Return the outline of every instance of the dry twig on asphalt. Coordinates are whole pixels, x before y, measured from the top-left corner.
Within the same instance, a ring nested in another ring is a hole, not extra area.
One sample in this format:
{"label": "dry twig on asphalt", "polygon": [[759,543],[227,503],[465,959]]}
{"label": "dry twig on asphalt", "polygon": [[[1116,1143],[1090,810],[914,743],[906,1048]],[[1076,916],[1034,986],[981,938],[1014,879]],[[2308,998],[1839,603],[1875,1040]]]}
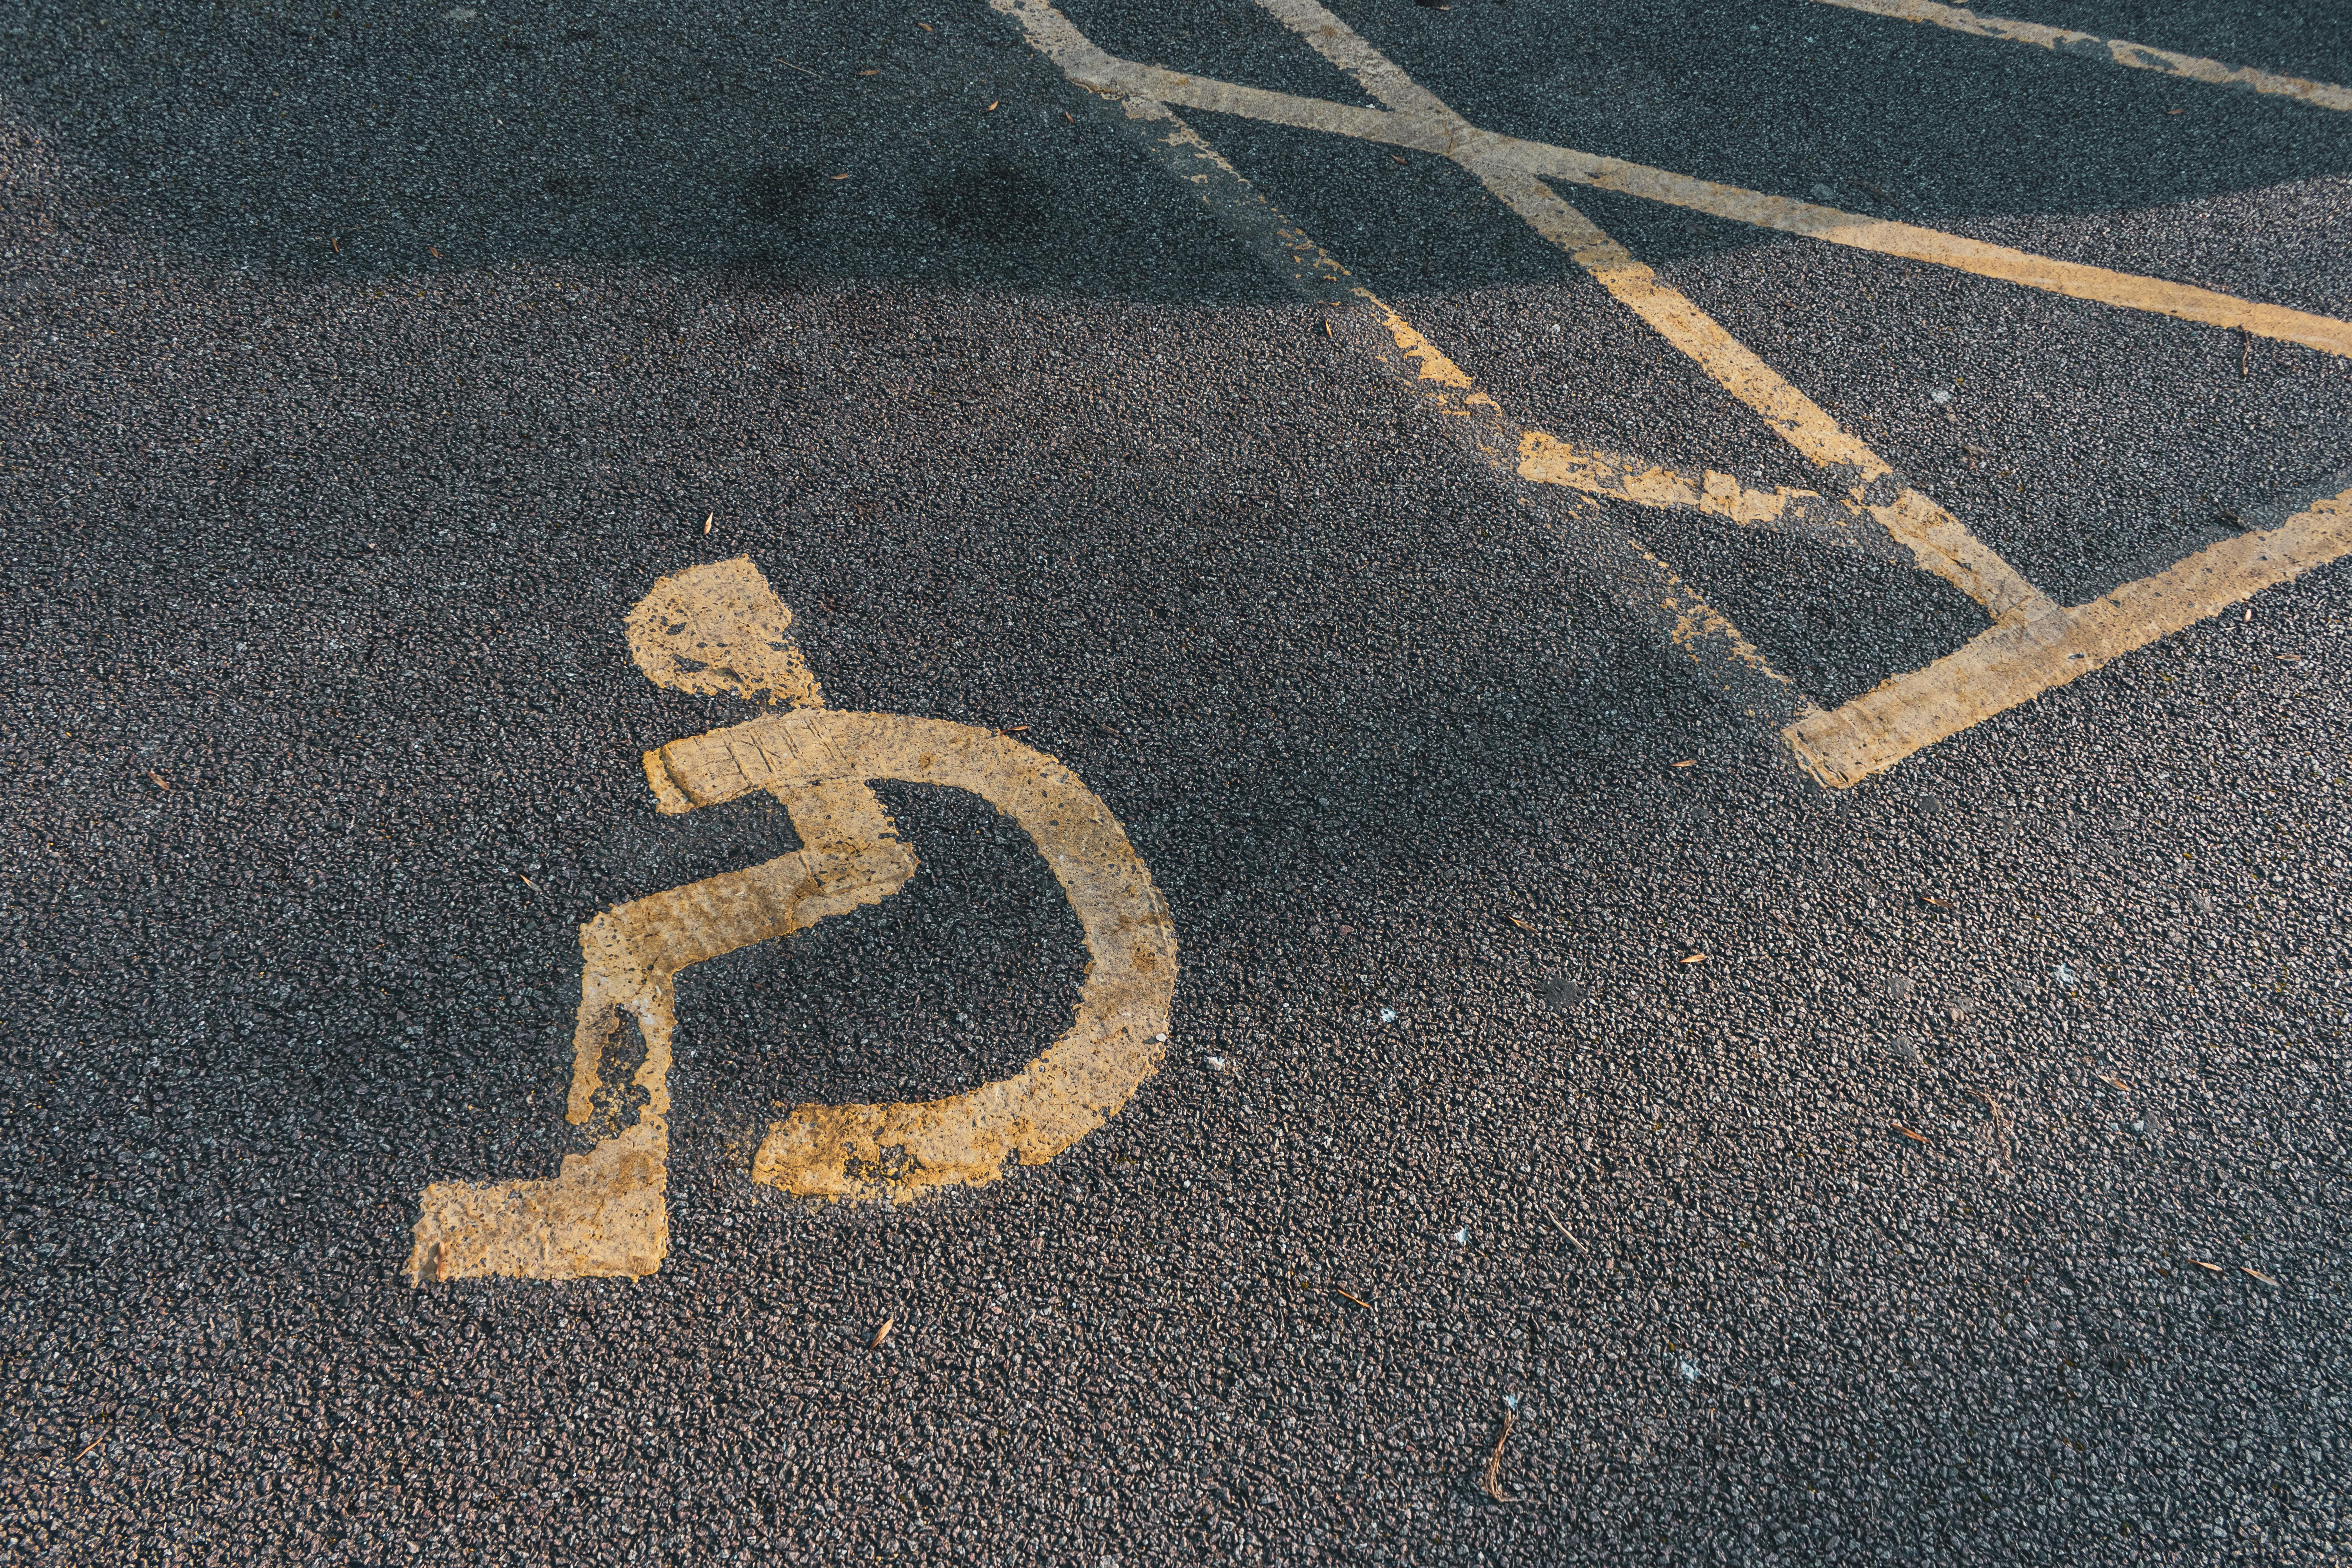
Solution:
{"label": "dry twig on asphalt", "polygon": [[1973,1091],[1988,1104],[1995,1137],[1994,1163],[2006,1174],[2013,1172],[2014,1138],[2013,1124],[2002,1107],[1989,1091],[1979,1089]]}
{"label": "dry twig on asphalt", "polygon": [[1506,1408],[1502,1431],[1486,1465],[1484,1479],[1484,1489],[1492,1499],[1499,1503],[1508,1503],[1515,1500],[1502,1492],[1499,1488],[1499,1468],[1504,1447],[1513,1429],[1516,1419],[1516,1411]]}

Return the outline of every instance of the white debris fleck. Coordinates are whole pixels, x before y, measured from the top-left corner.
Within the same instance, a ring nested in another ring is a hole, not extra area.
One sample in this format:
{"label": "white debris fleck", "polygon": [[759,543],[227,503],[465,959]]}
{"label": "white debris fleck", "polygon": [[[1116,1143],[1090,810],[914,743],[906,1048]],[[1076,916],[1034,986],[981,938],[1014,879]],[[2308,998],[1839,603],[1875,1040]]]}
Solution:
{"label": "white debris fleck", "polygon": [[1382,1008],[1380,1013],[1381,1023],[1391,1024],[1396,1021],[1399,1016],[1396,1010],[1392,1008]]}
{"label": "white debris fleck", "polygon": [[1696,1383],[1701,1375],[1701,1369],[1693,1362],[1685,1358],[1678,1362],[1678,1372],[1686,1382]]}
{"label": "white debris fleck", "polygon": [[1466,1245],[1468,1235],[1466,1225],[1454,1233],[1454,1238],[1458,1245]]}
{"label": "white debris fleck", "polygon": [[2067,964],[2062,963],[2053,967],[2053,976],[2061,986],[2071,987],[2076,984],[2076,977]]}
{"label": "white debris fleck", "polygon": [[1520,1396],[1515,1394],[1504,1395],[1504,1402],[1507,1409],[1516,1413],[1519,1405]]}
{"label": "white debris fleck", "polygon": [[1213,1070],[1221,1071],[1224,1070],[1227,1065],[1227,1059],[1220,1056],[1210,1056],[1205,1058],[1207,1066]]}
{"label": "white debris fleck", "polygon": [[1933,401],[1940,405],[1948,405],[1952,400],[1952,392],[1948,389],[1937,389],[1930,394]]}

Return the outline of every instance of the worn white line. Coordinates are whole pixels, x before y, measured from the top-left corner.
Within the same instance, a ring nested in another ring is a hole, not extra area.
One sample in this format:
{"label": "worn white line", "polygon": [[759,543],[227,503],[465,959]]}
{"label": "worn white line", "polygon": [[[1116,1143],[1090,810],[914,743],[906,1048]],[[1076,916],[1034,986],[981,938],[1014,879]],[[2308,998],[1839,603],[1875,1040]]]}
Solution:
{"label": "worn white line", "polygon": [[1935,0],[1816,0],[1822,4],[1897,20],[1929,25],[1963,34],[2026,44],[2070,57],[2101,59],[2132,68],[2148,70],[2211,85],[2244,87],[2261,94],[2284,97],[2336,111],[2352,111],[2352,88],[2282,75],[2070,29],[1981,15],[1965,7],[1939,4]]}

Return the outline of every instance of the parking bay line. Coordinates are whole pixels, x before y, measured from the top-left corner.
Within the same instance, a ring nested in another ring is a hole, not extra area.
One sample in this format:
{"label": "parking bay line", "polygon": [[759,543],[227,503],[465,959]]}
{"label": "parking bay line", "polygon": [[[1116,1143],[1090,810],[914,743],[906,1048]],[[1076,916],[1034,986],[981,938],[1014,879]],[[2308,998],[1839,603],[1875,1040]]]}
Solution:
{"label": "parking bay line", "polygon": [[2352,88],[2286,76],[2054,26],[1993,16],[1929,0],[1816,0],[1820,3],[1891,19],[1931,25],[1962,34],[2026,44],[2070,57],[2105,59],[2126,68],[2148,70],[2211,85],[2245,87],[2258,93],[2287,98],[2336,111],[2352,111]]}
{"label": "parking bay line", "polygon": [[1995,713],[2005,710],[2317,566],[2352,552],[2352,488],[2314,504],[2273,529],[2217,542],[2153,576],[2125,584],[2099,599],[2035,621],[1996,627],[1920,670],[1895,677],[1835,710],[1804,716],[1782,731],[1801,766],[1825,786],[1844,788]]}
{"label": "parking bay line", "polygon": [[[1849,247],[1937,265],[2062,295],[2231,329],[2352,359],[2352,322],[2252,301],[2199,287],[2052,258],[1935,230],[1716,183],[1631,162],[1488,132],[1428,110],[1371,109],[1234,84],[1117,58],[1083,37],[1044,0],[990,0],[1025,26],[1053,17],[1067,37],[1039,46],[1077,85],[1113,96],[1134,94],[1166,103],[1435,153],[1469,165],[1487,164],[1605,190]],[[1056,30],[1041,26],[1032,37]]]}
{"label": "parking bay line", "polygon": [[[1369,352],[1451,424],[1461,444],[1501,477],[1654,510],[1688,510],[1744,525],[1767,527],[1897,562],[1907,553],[1860,503],[1784,487],[1769,491],[1753,489],[1724,472],[1685,473],[1619,454],[1578,446],[1509,421],[1490,396],[1402,316],[1354,281],[1345,268],[1265,200],[1261,193],[1167,106],[1143,94],[1115,95],[1127,119],[1147,128],[1146,141],[1162,163],[1198,192],[1208,211],[1311,300],[1368,307],[1379,332],[1348,331],[1351,346]],[[1642,608],[1656,615],[1666,638],[1705,668],[1742,677],[1724,689],[1743,691],[1749,713],[1815,709],[1737,626],[1639,539],[1593,539],[1617,559],[1609,563]],[[992,0],[1049,59],[1066,66],[1094,48],[1064,15],[1049,6]],[[1864,449],[1874,477],[1887,468]],[[1818,423],[1830,421],[1806,403]]]}
{"label": "parking bay line", "polygon": [[[1887,682],[1832,712],[1805,714],[1782,732],[1800,765],[1829,787],[1848,787],[1940,740],[2352,549],[2351,489],[2295,516],[2273,531],[2214,546],[2089,605],[2062,610],[1928,499],[1906,489],[1882,521],[1912,545],[1923,567],[1939,572],[1994,613],[1997,626],[1951,656]],[[1530,175],[1495,170],[1464,160],[1491,192],[1570,255],[1618,299],[1760,415],[1809,458],[1823,466],[1844,464],[1866,479],[1886,472],[1887,465],[1676,291],[1664,286],[1590,220]],[[1315,0],[1259,0],[1260,5],[1390,108],[1467,124]],[[2001,574],[2000,592],[2018,595],[2006,615],[1956,570],[1958,553]]]}
{"label": "parking bay line", "polygon": [[[2033,598],[1959,651],[1921,670],[1896,677],[1834,711],[1807,710],[1782,730],[1782,737],[1803,770],[1828,787],[1846,788],[1935,742],[2271,586],[2352,552],[2352,526],[2343,525],[2351,490],[2302,512],[2275,530],[2215,546],[2090,605],[2063,609],[2027,585]],[[991,0],[992,6],[1021,25],[1030,41],[1076,84],[1126,103],[1130,116],[1162,116],[1244,191],[1246,182],[1135,78],[1173,88],[1196,106],[1248,115],[1231,104],[1235,98],[1328,111],[1339,119],[1379,122],[1409,117],[1210,82],[1115,59],[1097,48],[1045,0]],[[1450,111],[1432,112],[1434,97],[1421,90],[1357,38],[1369,68],[1395,73],[1381,89],[1415,93],[1416,139],[1370,135],[1470,163],[1473,147],[1448,144]],[[1383,306],[1400,353],[1417,364],[1423,380],[1462,388],[1462,401],[1501,413],[1454,364]],[[2336,342],[2352,343],[2352,326],[2296,312],[2273,312],[2316,325],[2326,352],[2345,352]],[[2164,289],[2180,287],[2007,252],[2022,260]],[[1308,129],[1333,129],[1315,116],[1259,115]],[[1465,141],[1488,148],[1509,140],[1475,132]],[[2185,291],[2237,307],[2272,310],[2194,289]],[[1633,549],[1671,579],[1673,574],[1634,540]],[[1686,616],[1673,634],[1680,646],[1693,627]],[[1283,10],[1303,13],[1303,0],[1281,0]],[[1757,654],[1754,667],[1786,682]],[[1811,208],[1837,219],[1863,222],[1832,209]],[[1283,232],[1295,244],[1305,237],[1286,226]],[[1747,644],[1726,621],[1724,626],[1742,647]],[[1923,229],[1913,232],[1935,239],[1952,239]],[[1777,201],[1734,190],[1734,195]],[[1669,181],[1684,178],[1644,170]]]}

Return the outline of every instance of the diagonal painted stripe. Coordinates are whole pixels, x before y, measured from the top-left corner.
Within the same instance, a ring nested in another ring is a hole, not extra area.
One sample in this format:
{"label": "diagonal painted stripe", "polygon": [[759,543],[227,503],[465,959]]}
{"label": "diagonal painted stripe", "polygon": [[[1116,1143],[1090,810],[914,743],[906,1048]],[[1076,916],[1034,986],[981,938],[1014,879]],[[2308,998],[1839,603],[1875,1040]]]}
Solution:
{"label": "diagonal painted stripe", "polygon": [[[1822,518],[1811,531],[1832,533],[1850,523],[1874,520],[1925,569],[1972,598],[1997,621],[2037,617],[2056,606],[1996,552],[1930,499],[1907,487],[1872,499],[1891,466],[1707,315],[1539,179],[1506,165],[1465,160],[1487,190],[1577,262],[1616,300],[1740,400],[1809,460],[1843,476],[1849,489],[1843,517],[1832,509],[1787,507],[1790,517]],[[1392,110],[1442,118],[1466,132],[1471,129],[1447,105],[1418,84],[1316,0],[1260,0],[1261,5]],[[1579,483],[1590,472],[1551,452],[1523,450],[1522,476],[1555,483]],[[1664,478],[1652,474],[1640,480],[1654,487]],[[1720,504],[1702,508],[1738,517]]]}
{"label": "diagonal painted stripe", "polygon": [[[1750,714],[1774,713],[1776,723],[1812,707],[1733,624],[1640,542],[1595,527],[1591,497],[1659,510],[1689,510],[1746,525],[1772,528],[1896,558],[1891,540],[1849,526],[1853,508],[1802,490],[1753,491],[1727,474],[1686,475],[1623,456],[1576,447],[1516,424],[1471,378],[1398,313],[1376,298],[1167,106],[1144,94],[1118,95],[1123,117],[1161,164],[1198,192],[1208,213],[1308,299],[1346,306],[1328,321],[1335,341],[1378,362],[1436,416],[1446,437],[1514,492],[1520,506],[1556,526],[1574,526],[1595,567],[1620,584],[1629,605],[1636,606]],[[1029,0],[991,0],[992,6],[1020,24],[1032,45],[1065,68],[1105,58],[1055,8]],[[1535,484],[1580,492],[1561,501],[1546,500]]]}
{"label": "diagonal painted stripe", "polygon": [[[1486,188],[1548,239],[1565,251],[1610,293],[1763,417],[1783,437],[1817,466],[1851,468],[1863,484],[1890,472],[1889,465],[1738,342],[1688,299],[1664,283],[1601,228],[1534,177],[1512,166],[1466,162]],[[1476,135],[1473,127],[1315,0],[1259,0],[1259,4],[1391,110],[1440,118],[1467,135]]]}
{"label": "diagonal painted stripe", "polygon": [[[1371,110],[1221,83],[1118,60],[1094,47],[1045,0],[991,0],[1078,85],[1127,102],[1131,117],[1176,119],[1161,100],[1428,151],[1461,163],[1595,275],[1640,265],[1537,177],[1559,177],[1843,243],[1931,260],[2075,295],[2352,353],[2352,324],[2246,302],[2208,291],[2042,258],[1475,130],[1312,0],[1259,0],[1391,108]],[[2064,609],[2049,600],[1928,498],[1904,488],[1890,503],[1864,508],[1920,561],[1984,605],[1998,624],[1960,650],[1827,713],[1795,699],[1801,716],[1780,731],[1799,764],[1827,787],[1848,788],[1921,749],[2262,591],[2352,552],[2352,489],[2321,501],[2271,531],[2214,546],[2089,605]],[[1805,492],[1744,492],[1727,476],[1686,477],[1567,447],[1538,431],[1519,434],[1517,478],[1650,506],[1687,507],[1736,520],[1804,524],[1823,500]],[[1385,326],[1394,372],[1414,382],[1475,453],[1493,460],[1512,426],[1468,375],[1367,290],[1355,289]],[[1639,276],[1626,270],[1621,299],[1720,380],[1760,372],[1768,403],[1778,376],[1763,366],[1706,318],[1663,284],[1643,310]],[[1708,648],[1787,689],[1786,679],[1636,539],[1622,542],[1651,568],[1672,639],[1696,658]],[[1818,440],[1826,458],[1851,437],[1803,429],[1803,395],[1786,387],[1795,422],[1773,421],[1794,446]],[[1189,142],[1245,188],[1237,173],[1186,127],[1168,145]],[[1312,245],[1276,218],[1286,246]],[[1856,440],[1851,446],[1882,476],[1885,466]]]}
{"label": "diagonal painted stripe", "polygon": [[[1402,377],[1412,382],[1449,422],[1466,448],[1504,474],[1528,477],[1526,464],[1512,465],[1514,456],[1550,438],[1535,432],[1521,432],[1473,379],[1409,322],[1368,290],[1358,290],[1388,341],[1366,344]],[[1602,560],[1622,582],[1655,597],[1670,639],[1706,668],[1732,667],[1781,688],[1776,693],[1750,679],[1746,697],[1752,705],[1805,710],[1811,704],[1796,697],[1793,686],[1728,618],[1708,605],[1691,586],[1638,540],[1608,538]],[[1664,484],[1625,483],[1622,471],[1594,484],[1572,487],[1654,508],[1680,504],[1682,497],[1666,494]],[[1624,486],[1621,491],[1607,488],[1612,478]],[[1597,458],[1596,471],[1611,460]]]}
{"label": "diagonal painted stripe", "polygon": [[1042,22],[1040,47],[1079,85],[1108,94],[1138,94],[1173,105],[1338,134],[1434,153],[1475,167],[1503,166],[1543,179],[1563,180],[1850,247],[1941,266],[2097,303],[2163,314],[2352,357],[2352,322],[2243,300],[2216,290],[2056,259],[1929,229],[1712,182],[1642,164],[1479,130],[1447,113],[1366,108],[1234,84],[1118,59],[1093,45],[1043,0],[991,0],[1026,26],[1033,16]]}
{"label": "diagonal painted stripe", "polygon": [[2352,88],[2285,76],[2054,26],[1980,15],[1969,9],[1926,0],[1817,0],[1823,4],[1896,20],[1931,25],[1959,33],[2026,44],[2063,55],[2105,59],[2127,68],[2149,70],[2212,85],[2244,87],[2262,94],[2284,97],[2328,110],[2352,112]]}
{"label": "diagonal painted stripe", "polygon": [[1826,786],[1846,788],[1923,749],[2243,600],[2352,552],[2352,489],[2300,511],[2274,529],[2222,542],[2186,558],[2164,573],[2124,585],[2098,600],[2030,622],[1997,627],[1922,669],[1895,678],[1834,710],[1806,715],[1782,732],[1803,768]]}

